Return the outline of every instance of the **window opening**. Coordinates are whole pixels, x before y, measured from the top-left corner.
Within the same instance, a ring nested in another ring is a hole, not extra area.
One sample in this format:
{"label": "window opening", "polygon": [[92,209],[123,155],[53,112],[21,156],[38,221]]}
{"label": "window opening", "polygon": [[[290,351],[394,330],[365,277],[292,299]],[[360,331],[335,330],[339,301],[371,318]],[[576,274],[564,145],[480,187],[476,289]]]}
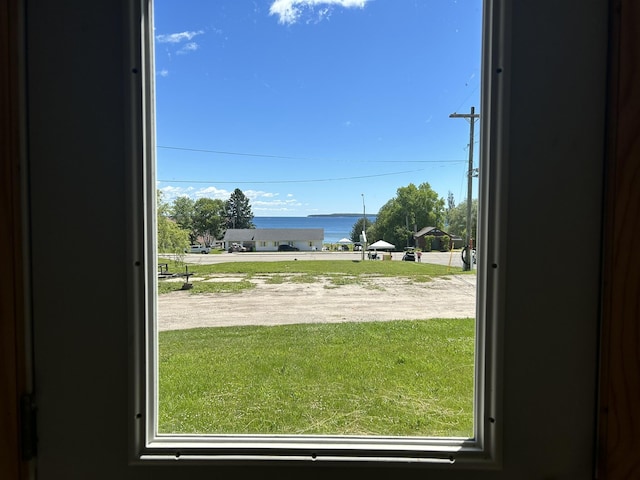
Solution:
{"label": "window opening", "polygon": [[[366,438],[443,438],[464,441],[475,438],[476,277],[478,122],[469,142],[469,124],[449,118],[479,111],[482,3],[338,1],[272,1],[252,4],[230,1],[182,3],[162,0],[154,2],[158,262],[164,266],[157,280],[155,435],[267,435]],[[201,244],[204,255],[196,255],[191,245]]]}

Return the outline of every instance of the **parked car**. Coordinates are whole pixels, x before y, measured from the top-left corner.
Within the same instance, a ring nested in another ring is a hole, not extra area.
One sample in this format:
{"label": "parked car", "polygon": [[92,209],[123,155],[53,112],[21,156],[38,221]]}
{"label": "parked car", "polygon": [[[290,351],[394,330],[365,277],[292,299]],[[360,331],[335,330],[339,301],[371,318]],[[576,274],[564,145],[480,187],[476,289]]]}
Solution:
{"label": "parked car", "polygon": [[189,249],[185,249],[185,253],[194,253],[209,254],[211,249],[212,248],[202,245],[198,244],[194,244],[189,247]]}
{"label": "parked car", "polygon": [[409,250],[405,252],[402,258],[403,261],[410,261],[415,262],[416,258],[416,256],[415,251],[411,250]]}
{"label": "parked car", "polygon": [[244,246],[237,243],[232,243],[228,250],[229,253],[236,252],[246,252],[247,250],[248,249]]}
{"label": "parked car", "polygon": [[282,244],[278,246],[278,251],[299,251],[299,248],[297,247],[286,244]]}

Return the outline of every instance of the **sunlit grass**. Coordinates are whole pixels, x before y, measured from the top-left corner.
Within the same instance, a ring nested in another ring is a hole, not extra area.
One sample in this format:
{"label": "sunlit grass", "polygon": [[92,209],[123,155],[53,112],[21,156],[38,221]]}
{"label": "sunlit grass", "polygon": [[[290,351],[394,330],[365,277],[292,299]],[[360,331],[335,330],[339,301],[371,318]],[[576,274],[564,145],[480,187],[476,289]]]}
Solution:
{"label": "sunlit grass", "polygon": [[282,284],[286,282],[287,278],[281,275],[278,274],[267,277],[265,280],[265,284]]}
{"label": "sunlit grass", "polygon": [[354,435],[441,436],[471,436],[473,431],[474,320],[422,320],[386,322],[207,328],[159,332],[159,431],[165,433],[337,434]]}
{"label": "sunlit grass", "polygon": [[[238,293],[250,289],[255,288],[255,284],[247,280],[241,280],[243,281],[229,282],[216,282],[190,281],[190,288],[188,288],[189,293],[193,294],[216,293]],[[163,294],[183,290],[183,286],[185,282],[179,281],[170,281],[164,280],[158,282],[158,294]]]}
{"label": "sunlit grass", "polygon": [[[405,276],[420,276],[425,275],[432,276],[467,273],[460,268],[421,262],[381,261],[325,260],[306,260],[304,261],[251,261],[216,263],[212,264],[187,264],[189,273],[202,274],[220,273],[237,274],[262,274],[267,273],[284,275],[293,273],[315,275],[341,274],[356,275]],[[170,270],[180,273],[185,273],[185,264],[176,263],[172,260],[158,259],[159,262],[166,262],[170,264]]]}
{"label": "sunlit grass", "polygon": [[292,283],[301,283],[305,284],[312,283],[316,283],[320,280],[319,279],[316,275],[303,274],[301,275],[294,275],[288,278],[288,281]]}

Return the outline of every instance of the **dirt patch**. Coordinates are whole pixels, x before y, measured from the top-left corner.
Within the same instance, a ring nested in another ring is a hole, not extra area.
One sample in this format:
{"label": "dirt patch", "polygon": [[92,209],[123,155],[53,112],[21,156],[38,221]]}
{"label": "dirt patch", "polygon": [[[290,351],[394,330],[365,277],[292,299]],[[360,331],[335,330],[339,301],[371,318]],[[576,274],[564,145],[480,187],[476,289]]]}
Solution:
{"label": "dirt patch", "polygon": [[[428,282],[417,282],[408,277],[360,277],[336,279],[329,276],[320,278],[313,283],[299,283],[286,280],[282,283],[270,283],[267,276],[263,275],[250,280],[256,284],[255,288],[238,293],[194,294],[187,291],[179,291],[160,295],[158,301],[158,326],[160,331],[204,327],[248,325],[266,325],[360,321],[383,321],[407,319],[452,318],[475,317],[476,279],[475,275],[455,275],[438,277]],[[231,281],[232,277],[218,276],[208,281]]]}

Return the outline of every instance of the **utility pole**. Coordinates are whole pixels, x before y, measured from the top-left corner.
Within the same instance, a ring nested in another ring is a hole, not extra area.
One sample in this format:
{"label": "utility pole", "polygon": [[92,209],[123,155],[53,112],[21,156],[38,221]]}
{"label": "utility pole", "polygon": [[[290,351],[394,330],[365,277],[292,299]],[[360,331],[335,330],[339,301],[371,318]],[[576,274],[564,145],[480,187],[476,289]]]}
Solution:
{"label": "utility pole", "polygon": [[472,192],[472,180],[474,171],[473,166],[474,134],[474,129],[475,121],[480,115],[475,113],[475,107],[472,106],[469,114],[458,114],[456,113],[450,114],[449,118],[462,118],[469,119],[470,123],[469,163],[468,168],[468,181],[467,204],[467,215],[466,244],[465,246],[467,263],[463,262],[463,270],[467,271],[472,269],[471,240],[471,214]]}
{"label": "utility pole", "polygon": [[362,261],[364,261],[364,251],[366,247],[366,211],[365,204],[364,195],[362,192],[361,197],[362,195],[363,207],[363,215],[362,234],[361,249]]}

